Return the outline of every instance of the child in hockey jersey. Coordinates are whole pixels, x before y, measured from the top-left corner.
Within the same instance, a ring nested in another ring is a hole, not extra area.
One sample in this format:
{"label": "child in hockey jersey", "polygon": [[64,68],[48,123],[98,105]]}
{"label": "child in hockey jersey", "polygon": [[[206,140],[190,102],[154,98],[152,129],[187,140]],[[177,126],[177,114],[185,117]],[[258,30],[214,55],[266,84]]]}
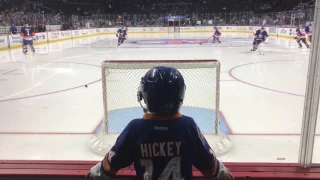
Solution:
{"label": "child in hockey jersey", "polygon": [[308,25],[307,25],[305,29],[305,33],[306,33],[311,44],[312,40],[312,25],[310,24]]}
{"label": "child in hockey jersey", "polygon": [[28,48],[28,44],[30,46],[33,52],[35,52],[35,49],[33,45],[33,36],[35,36],[35,32],[34,34],[32,27],[31,29],[27,23],[25,26],[21,28],[21,32],[20,34],[23,38],[23,53],[27,53]]}
{"label": "child in hockey jersey", "polygon": [[216,26],[215,28],[214,26],[215,33],[214,31],[213,39],[213,43],[217,43],[215,42],[221,43],[220,39],[219,39],[221,35],[221,33]]}
{"label": "child in hockey jersey", "polygon": [[123,43],[126,38],[127,34],[127,29],[123,27],[120,28],[120,30],[119,28],[116,34],[116,35],[118,38],[118,43],[117,47],[118,47]]}
{"label": "child in hockey jersey", "polygon": [[301,41],[304,43],[307,48],[311,48],[310,47],[306,40],[307,36],[305,32],[304,32],[298,28],[296,30],[297,35],[296,33],[295,39],[296,39],[299,46],[299,48],[303,48],[302,47]]}
{"label": "child in hockey jersey", "polygon": [[251,51],[256,51],[260,43],[264,42],[267,39],[268,35],[267,30],[266,32],[264,27],[260,28],[262,29],[258,29],[254,35],[253,49],[252,47]]}
{"label": "child in hockey jersey", "polygon": [[183,77],[177,69],[170,67],[158,66],[149,70],[141,79],[137,94],[138,104],[142,101],[146,103],[146,107],[140,105],[145,113],[143,117],[132,120],[122,132],[117,139],[115,144],[105,156],[106,157],[92,168],[86,177],[94,180],[111,179],[120,169],[134,164],[136,175],[134,179],[139,180],[193,180],[192,166],[194,166],[201,172],[205,179],[220,180],[234,180],[234,178],[227,168],[217,158],[193,118],[180,114],[179,110],[183,104],[186,88]]}

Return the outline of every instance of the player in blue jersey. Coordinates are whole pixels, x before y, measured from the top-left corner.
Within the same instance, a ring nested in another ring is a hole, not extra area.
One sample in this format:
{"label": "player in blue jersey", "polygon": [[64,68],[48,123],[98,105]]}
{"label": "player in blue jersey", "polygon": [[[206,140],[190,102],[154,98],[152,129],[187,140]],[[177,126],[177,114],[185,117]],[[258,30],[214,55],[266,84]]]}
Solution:
{"label": "player in blue jersey", "polygon": [[302,47],[301,41],[304,43],[307,48],[311,48],[310,47],[306,40],[307,36],[307,34],[303,31],[305,30],[300,30],[299,27],[296,29],[296,34],[295,38],[299,46],[299,48],[303,48]]}
{"label": "player in blue jersey", "polygon": [[310,24],[308,25],[307,25],[305,29],[305,33],[306,33],[310,42],[312,42],[312,25]]}
{"label": "player in blue jersey", "polygon": [[221,33],[217,27],[214,27],[215,33],[214,31],[213,39],[213,43],[217,43],[215,42],[221,43],[220,39],[219,39],[221,35]]}
{"label": "player in blue jersey", "polygon": [[266,40],[268,36],[268,34],[264,27],[261,27],[261,29],[258,29],[254,35],[253,48],[252,47],[251,51],[256,51],[260,44]]}
{"label": "player in blue jersey", "polygon": [[118,38],[118,43],[117,47],[119,47],[124,41],[125,40],[126,40],[127,33],[127,29],[123,27],[122,27],[118,29],[116,35]]}
{"label": "player in blue jersey", "polygon": [[35,34],[32,28],[31,29],[27,23],[25,26],[21,28],[21,32],[20,34],[23,38],[23,53],[27,53],[28,48],[28,44],[30,46],[32,51],[35,52],[35,49],[33,45],[33,36],[35,36]]}
{"label": "player in blue jersey", "polygon": [[228,170],[216,157],[194,120],[190,117],[184,116],[178,112],[183,103],[186,87],[183,77],[177,69],[169,67],[158,66],[149,70],[141,80],[137,95],[138,102],[141,104],[142,99],[146,103],[146,107],[142,107],[145,113],[143,117],[131,121],[118,137],[116,143],[106,155],[104,159],[92,168],[86,177],[96,180],[102,178],[109,179],[117,173],[122,168],[129,166],[133,163],[136,171],[136,180],[193,180],[192,166],[195,166],[207,179],[226,180],[235,180]]}

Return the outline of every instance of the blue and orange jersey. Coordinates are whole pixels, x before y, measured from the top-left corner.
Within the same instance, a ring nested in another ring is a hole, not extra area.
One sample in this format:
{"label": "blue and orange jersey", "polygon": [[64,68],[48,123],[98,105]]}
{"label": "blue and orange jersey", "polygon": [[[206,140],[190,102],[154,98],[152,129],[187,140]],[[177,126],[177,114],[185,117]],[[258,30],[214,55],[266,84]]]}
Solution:
{"label": "blue and orange jersey", "polygon": [[254,37],[255,39],[265,41],[268,36],[268,33],[265,31],[261,31],[259,28],[259,31],[258,29],[254,35]]}
{"label": "blue and orange jersey", "polygon": [[312,35],[312,27],[313,26],[309,25],[307,27],[306,25],[305,31],[307,35]]}
{"label": "blue and orange jersey", "polygon": [[119,37],[125,37],[127,35],[127,31],[124,29],[118,29],[117,31],[117,35],[119,35]]}
{"label": "blue and orange jersey", "polygon": [[32,29],[33,28],[25,27],[21,29],[21,31],[20,35],[25,39],[30,39],[31,40],[33,35],[34,37],[35,35],[35,34]]}
{"label": "blue and orange jersey", "polygon": [[221,33],[217,28],[214,33],[215,36],[221,36]]}
{"label": "blue and orange jersey", "polygon": [[108,174],[114,174],[120,169],[129,166],[133,163],[136,171],[136,179],[140,180],[145,179],[180,179],[193,180],[192,169],[194,165],[205,177],[216,177],[220,170],[220,164],[194,120],[190,117],[178,113],[168,117],[161,117],[154,115],[146,114],[142,119],[135,119],[130,122],[119,136],[115,144],[106,155],[103,161],[103,165],[102,169]]}
{"label": "blue and orange jersey", "polygon": [[306,33],[303,31],[299,29],[296,29],[296,36],[300,38],[306,38]]}

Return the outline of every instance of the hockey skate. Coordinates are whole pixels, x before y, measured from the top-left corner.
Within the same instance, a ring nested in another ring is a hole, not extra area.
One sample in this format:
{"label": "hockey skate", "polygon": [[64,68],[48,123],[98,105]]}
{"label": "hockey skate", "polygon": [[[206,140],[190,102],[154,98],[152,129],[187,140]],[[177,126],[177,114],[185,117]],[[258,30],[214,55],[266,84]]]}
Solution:
{"label": "hockey skate", "polygon": [[23,50],[22,53],[26,54],[28,51],[29,50]]}
{"label": "hockey skate", "polygon": [[35,49],[33,45],[31,45],[31,49],[33,53],[35,53]]}
{"label": "hockey skate", "polygon": [[255,51],[258,50],[254,48],[252,49],[251,50],[251,51]]}

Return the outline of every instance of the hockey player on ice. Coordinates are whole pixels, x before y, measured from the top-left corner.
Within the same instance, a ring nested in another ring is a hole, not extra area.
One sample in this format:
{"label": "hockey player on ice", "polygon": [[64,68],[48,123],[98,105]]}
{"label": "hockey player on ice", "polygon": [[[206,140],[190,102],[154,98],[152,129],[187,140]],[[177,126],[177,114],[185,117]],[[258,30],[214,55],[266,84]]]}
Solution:
{"label": "hockey player on ice", "polygon": [[25,53],[26,54],[28,50],[28,45],[30,46],[32,51],[33,51],[34,54],[35,50],[35,49],[33,45],[33,36],[35,36],[35,32],[34,34],[32,27],[31,29],[27,23],[25,26],[21,28],[21,32],[20,34],[23,38],[23,53]]}
{"label": "hockey player on ice", "polygon": [[127,29],[123,27],[119,28],[116,34],[116,37],[118,37],[118,43],[117,47],[119,47],[124,41],[125,40],[126,40],[127,33]]}
{"label": "hockey player on ice", "polygon": [[305,31],[305,32],[307,35],[310,42],[311,44],[312,40],[312,27],[311,22],[310,24],[306,26]]}
{"label": "hockey player on ice", "polygon": [[221,35],[221,33],[215,25],[214,29],[215,31],[213,37],[213,43],[217,43],[215,42],[221,43],[220,39],[219,39]]}
{"label": "hockey player on ice", "polygon": [[256,51],[260,44],[261,43],[265,41],[267,39],[268,35],[267,30],[266,32],[264,27],[261,27],[261,29],[258,29],[254,35],[253,48],[252,47],[251,51]]}
{"label": "hockey player on ice", "polygon": [[303,48],[302,47],[301,41],[304,43],[307,48],[311,48],[310,47],[306,40],[307,36],[305,32],[302,31],[304,30],[300,30],[299,27],[296,29],[296,33],[297,33],[295,37],[295,39],[296,39],[299,46],[299,48]]}
{"label": "hockey player on ice", "polygon": [[234,180],[234,178],[225,166],[218,160],[192,117],[184,116],[178,112],[183,103],[186,87],[183,77],[177,69],[169,67],[158,66],[151,69],[141,79],[137,95],[138,102],[145,101],[146,107],[141,106],[146,114],[143,117],[132,120],[120,134],[115,144],[105,156],[103,160],[90,169],[86,177],[94,180],[103,179],[111,179],[120,169],[134,164],[137,180],[193,180],[192,168],[193,164],[207,179],[218,180]]}

